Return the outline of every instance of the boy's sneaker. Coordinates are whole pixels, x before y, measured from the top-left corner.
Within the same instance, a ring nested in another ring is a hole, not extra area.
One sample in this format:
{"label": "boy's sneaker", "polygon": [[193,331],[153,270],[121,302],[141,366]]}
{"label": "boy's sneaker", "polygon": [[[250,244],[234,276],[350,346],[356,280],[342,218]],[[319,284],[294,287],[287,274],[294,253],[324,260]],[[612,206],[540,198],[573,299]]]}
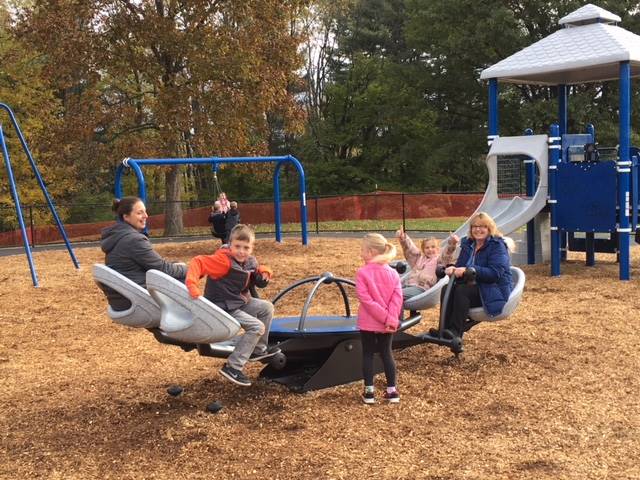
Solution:
{"label": "boy's sneaker", "polygon": [[384,392],[383,397],[384,399],[390,403],[399,403],[400,401],[400,396],[399,392],[396,390],[390,393],[386,391]]}
{"label": "boy's sneaker", "polygon": [[265,350],[261,352],[256,352],[254,351],[251,355],[248,360],[253,362],[263,360],[274,356],[281,352],[281,348],[273,347]]}
{"label": "boy's sneaker", "polygon": [[236,384],[242,386],[251,386],[251,381],[244,375],[242,371],[232,368],[226,364],[220,369],[219,373],[226,378]]}
{"label": "boy's sneaker", "polygon": [[368,404],[374,404],[375,402],[375,396],[374,392],[369,392],[365,391],[362,395],[362,399],[363,403]]}

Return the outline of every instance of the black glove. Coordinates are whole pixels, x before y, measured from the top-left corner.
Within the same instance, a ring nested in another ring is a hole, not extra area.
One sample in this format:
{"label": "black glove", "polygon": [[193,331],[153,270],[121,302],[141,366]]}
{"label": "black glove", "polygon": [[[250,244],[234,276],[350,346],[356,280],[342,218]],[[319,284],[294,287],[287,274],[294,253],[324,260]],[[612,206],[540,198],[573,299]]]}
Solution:
{"label": "black glove", "polygon": [[259,272],[255,271],[251,273],[251,279],[254,285],[259,288],[265,288],[268,284],[269,280]]}

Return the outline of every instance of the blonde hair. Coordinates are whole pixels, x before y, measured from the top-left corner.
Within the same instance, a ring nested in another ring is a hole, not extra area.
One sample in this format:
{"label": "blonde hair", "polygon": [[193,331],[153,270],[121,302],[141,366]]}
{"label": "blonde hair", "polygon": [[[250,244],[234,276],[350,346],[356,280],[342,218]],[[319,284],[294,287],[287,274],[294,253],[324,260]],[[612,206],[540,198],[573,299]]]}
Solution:
{"label": "blonde hair", "polygon": [[425,246],[430,242],[435,242],[436,244],[436,246],[439,250],[439,243],[435,236],[429,236],[431,237],[424,238],[421,242],[420,247],[420,251],[423,252],[424,252]]}
{"label": "blonde hair", "polygon": [[243,224],[238,224],[231,230],[229,238],[229,244],[234,240],[245,241],[253,244],[255,240],[255,235],[254,231],[250,226]]}
{"label": "blonde hair", "polygon": [[363,241],[364,246],[377,254],[371,261],[378,263],[389,263],[396,257],[396,247],[392,244],[388,242],[386,238],[379,234],[375,233],[369,233],[364,236]]}
{"label": "blonde hair", "polygon": [[468,235],[470,239],[474,238],[472,234],[472,229],[474,224],[476,224],[476,221],[480,221],[487,226],[489,235],[492,236],[502,238],[510,252],[515,252],[515,244],[514,240],[509,237],[505,237],[501,231],[498,228],[494,220],[488,213],[484,212],[479,212],[479,213],[471,217],[469,224],[469,231]]}

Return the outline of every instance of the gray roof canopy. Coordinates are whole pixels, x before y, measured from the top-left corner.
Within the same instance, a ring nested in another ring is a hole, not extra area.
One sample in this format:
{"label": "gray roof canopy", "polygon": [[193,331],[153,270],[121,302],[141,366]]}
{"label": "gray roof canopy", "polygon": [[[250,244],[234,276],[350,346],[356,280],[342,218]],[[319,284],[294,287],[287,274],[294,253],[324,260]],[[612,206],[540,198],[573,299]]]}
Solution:
{"label": "gray roof canopy", "polygon": [[618,16],[599,7],[588,4],[562,18],[559,23],[565,26],[554,33],[484,70],[481,75],[481,79],[497,79],[502,82],[511,83],[550,85],[590,83],[617,79],[619,75],[619,62],[630,61],[632,77],[640,76],[640,36],[612,24],[621,20]]}

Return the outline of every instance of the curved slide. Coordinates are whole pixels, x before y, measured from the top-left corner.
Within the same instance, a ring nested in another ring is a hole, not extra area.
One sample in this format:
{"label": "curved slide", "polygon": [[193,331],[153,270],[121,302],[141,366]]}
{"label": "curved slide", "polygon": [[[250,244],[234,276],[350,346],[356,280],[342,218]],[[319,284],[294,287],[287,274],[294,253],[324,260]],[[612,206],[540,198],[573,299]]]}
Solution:
{"label": "curved slide", "polygon": [[[508,235],[524,225],[535,217],[547,204],[548,186],[548,135],[529,135],[527,136],[501,137],[494,139],[486,159],[487,167],[489,171],[489,182],[484,196],[480,204],[474,213],[485,212],[492,216],[501,232]],[[534,161],[538,167],[539,180],[536,191],[532,197],[524,197],[516,196],[509,198],[499,198],[498,193],[498,181],[497,158],[506,155],[525,155]],[[456,230],[455,234],[462,237],[468,234],[470,218]]]}

